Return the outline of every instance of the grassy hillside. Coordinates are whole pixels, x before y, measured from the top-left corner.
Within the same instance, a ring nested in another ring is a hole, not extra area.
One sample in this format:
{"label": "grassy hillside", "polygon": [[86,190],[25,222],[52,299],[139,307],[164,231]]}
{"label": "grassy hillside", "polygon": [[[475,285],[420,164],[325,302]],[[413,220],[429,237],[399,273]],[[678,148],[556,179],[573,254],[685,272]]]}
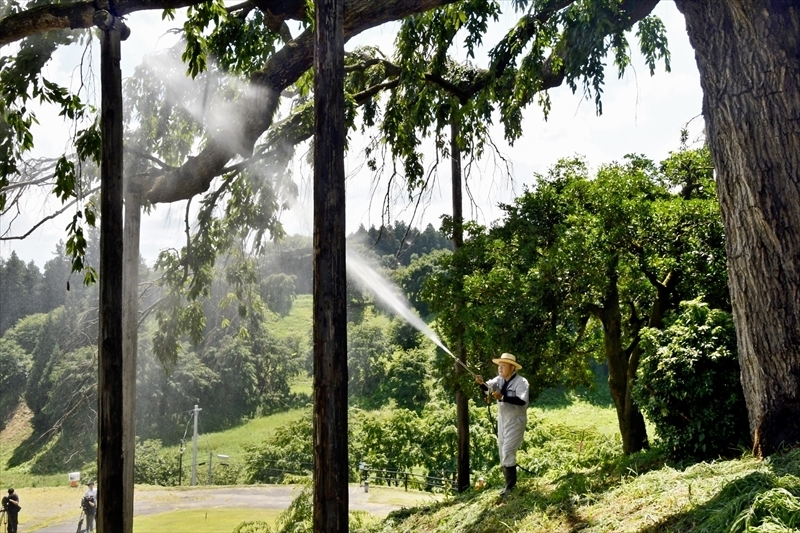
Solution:
{"label": "grassy hillside", "polygon": [[271,313],[268,320],[270,333],[280,338],[293,337],[298,337],[304,340],[307,347],[310,341],[311,333],[313,310],[313,297],[309,294],[302,294],[297,296],[288,315],[284,317]]}
{"label": "grassy hillside", "polygon": [[[627,457],[621,454],[615,411],[605,390],[593,391],[548,390],[531,406],[529,427],[518,460],[527,471],[520,471],[518,488],[509,497],[499,498],[499,475],[488,478],[494,485],[419,507],[407,508],[390,514],[386,521],[369,529],[374,533],[415,532],[446,533],[549,532],[713,532],[800,531],[800,449],[790,450],[761,461],[744,452],[741,457],[700,463],[673,463],[657,448]],[[264,438],[280,425],[288,423],[301,413],[297,410],[250,421],[245,425],[220,433],[200,434],[199,457],[211,452],[231,455],[231,462],[242,456],[244,445]],[[66,475],[51,480],[26,478],[24,472],[0,472],[0,483],[26,487],[45,484],[66,484]],[[0,457],[6,457],[13,442],[7,428],[0,436]],[[17,421],[17,437],[27,434]],[[488,418],[473,420],[473,424],[490,423]]]}
{"label": "grassy hillside", "polygon": [[604,394],[549,391],[538,399],[531,411],[532,417],[518,460],[527,471],[520,470],[518,488],[510,496],[499,498],[499,485],[458,495],[447,501],[391,514],[376,532],[385,533],[411,532],[418,533],[577,532],[609,533],[628,532],[800,532],[800,449],[789,450],[765,460],[756,459],[746,452],[737,458],[695,463],[671,463],[658,447],[627,457],[622,455],[614,408],[604,400]]}

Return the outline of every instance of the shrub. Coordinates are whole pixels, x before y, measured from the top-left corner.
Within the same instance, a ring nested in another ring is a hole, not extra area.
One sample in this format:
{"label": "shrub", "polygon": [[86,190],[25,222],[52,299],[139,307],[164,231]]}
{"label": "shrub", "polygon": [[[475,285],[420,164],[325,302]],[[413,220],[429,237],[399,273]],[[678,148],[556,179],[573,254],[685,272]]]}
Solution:
{"label": "shrub", "polygon": [[280,427],[276,429],[274,434],[260,443],[246,446],[245,475],[246,483],[283,483],[287,481],[287,476],[293,474],[301,475],[312,470],[313,466],[313,452],[312,441],[313,435],[312,412],[305,413],[301,419]]}
{"label": "shrub", "polygon": [[246,521],[241,523],[234,529],[233,533],[272,533],[272,530],[267,522],[263,521]]}
{"label": "shrub", "polygon": [[134,483],[167,486],[173,486],[178,484],[179,461],[177,457],[171,456],[163,449],[160,440],[147,440],[143,442],[137,439],[135,452]]}
{"label": "shrub", "polygon": [[681,303],[680,312],[671,325],[663,330],[647,328],[642,331],[640,376],[633,390],[635,400],[655,427],[668,453],[675,459],[689,457],[706,458],[729,453],[733,450],[746,445],[749,437],[747,415],[740,381],[734,329],[731,316],[724,311],[712,309],[697,300]]}

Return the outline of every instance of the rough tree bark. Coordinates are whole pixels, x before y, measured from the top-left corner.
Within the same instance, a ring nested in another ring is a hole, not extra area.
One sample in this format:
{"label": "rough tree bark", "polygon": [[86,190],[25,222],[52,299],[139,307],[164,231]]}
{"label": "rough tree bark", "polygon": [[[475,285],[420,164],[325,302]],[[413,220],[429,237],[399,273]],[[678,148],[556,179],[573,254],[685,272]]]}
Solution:
{"label": "rough tree bark", "polygon": [[675,0],[684,16],[700,73],[708,141],[717,174],[719,199],[726,233],[729,281],[744,390],[756,456],[770,455],[784,444],[800,443],[800,4],[795,0]]}
{"label": "rough tree bark", "polygon": [[343,0],[316,0],[314,79],[315,133],[314,144],[314,286],[313,290],[314,410],[313,448],[314,452],[313,527],[316,533],[347,532],[349,527],[347,404],[348,371],[347,366],[347,314],[345,232],[345,191],[344,150],[346,130],[344,120],[344,67]]}
{"label": "rough tree bark", "polygon": [[647,448],[649,444],[643,415],[632,400],[631,389],[636,376],[637,362],[629,360],[635,349],[635,345],[625,349],[622,345],[622,315],[620,305],[618,283],[617,260],[611,260],[607,269],[608,286],[601,306],[591,310],[603,324],[605,353],[609,368],[609,384],[610,392],[616,408],[619,428],[623,443],[623,453],[628,454]]}

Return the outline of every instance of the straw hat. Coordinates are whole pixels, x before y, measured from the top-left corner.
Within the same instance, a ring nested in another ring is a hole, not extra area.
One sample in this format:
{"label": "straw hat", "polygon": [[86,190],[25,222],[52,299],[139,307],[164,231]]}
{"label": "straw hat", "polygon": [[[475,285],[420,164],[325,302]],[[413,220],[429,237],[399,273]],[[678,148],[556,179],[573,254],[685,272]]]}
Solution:
{"label": "straw hat", "polygon": [[512,365],[518,370],[523,367],[516,361],[516,357],[512,354],[508,353],[504,353],[498,358],[492,359],[492,362],[496,364],[505,363]]}

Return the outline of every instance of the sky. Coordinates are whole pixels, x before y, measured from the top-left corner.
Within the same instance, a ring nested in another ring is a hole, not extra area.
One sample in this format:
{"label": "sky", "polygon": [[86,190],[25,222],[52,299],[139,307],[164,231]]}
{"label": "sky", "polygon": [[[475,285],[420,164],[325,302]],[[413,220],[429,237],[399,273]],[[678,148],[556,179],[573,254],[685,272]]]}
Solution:
{"label": "sky", "polygon": [[[544,173],[561,158],[582,155],[592,168],[620,160],[628,153],[637,153],[659,162],[679,147],[681,128],[688,127],[691,140],[700,140],[703,132],[701,87],[693,52],[688,41],[683,18],[671,1],[661,1],[655,11],[667,27],[672,71],[666,74],[662,62],[652,78],[641,56],[635,51],[633,64],[619,80],[615,66],[607,69],[603,100],[603,115],[597,116],[594,103],[564,86],[551,91],[552,109],[546,122],[538,107],[530,106],[524,114],[524,135],[511,147],[504,141],[501,126],[492,127],[492,136],[501,153],[511,164],[511,180],[494,158],[484,158],[469,171],[468,182],[475,205],[467,205],[468,195],[464,195],[464,216],[487,225],[501,217],[498,203],[511,203],[532,180],[535,173]],[[363,164],[364,138],[353,133],[345,163],[347,176],[347,233],[354,232],[362,223],[365,227],[381,225],[380,192],[374,197],[373,177]],[[131,37],[123,43],[123,77],[130,76],[144,55],[169,47],[176,42],[175,34],[167,31],[180,23],[162,21],[160,12],[132,14],[127,21],[132,30]],[[143,217],[141,252],[148,264],[152,264],[161,249],[182,247],[185,237],[183,225],[185,202],[160,206]],[[24,240],[0,241],[0,257],[7,258],[13,250],[24,262],[33,261],[41,267],[53,256],[57,241],[66,239],[65,227],[72,217],[68,214],[45,223]],[[452,211],[449,183],[449,164],[445,164],[430,195],[428,205],[414,220],[405,197],[395,198],[390,221],[400,220],[423,228],[430,222],[438,229],[441,216]],[[308,146],[299,148],[293,171],[300,190],[299,204],[281,216],[289,234],[312,234],[312,170],[305,159]],[[74,88],[81,80],[79,63],[99,76],[99,50],[84,51],[76,47],[56,57],[47,67],[46,76]],[[40,123],[35,133],[36,155],[58,156],[66,150],[68,125],[50,109],[44,108],[37,113]],[[19,214],[0,217],[0,234],[13,222],[11,234],[25,233],[40,216],[53,206],[44,191],[39,197],[32,197]],[[357,36],[345,45],[348,50],[361,45],[376,45],[390,53],[396,25],[388,24]],[[517,18],[508,14],[486,38],[486,43],[494,43]],[[98,82],[87,86],[99,101],[100,86]],[[636,47],[636,36],[630,35],[631,46]],[[12,53],[4,48],[0,54]]]}

